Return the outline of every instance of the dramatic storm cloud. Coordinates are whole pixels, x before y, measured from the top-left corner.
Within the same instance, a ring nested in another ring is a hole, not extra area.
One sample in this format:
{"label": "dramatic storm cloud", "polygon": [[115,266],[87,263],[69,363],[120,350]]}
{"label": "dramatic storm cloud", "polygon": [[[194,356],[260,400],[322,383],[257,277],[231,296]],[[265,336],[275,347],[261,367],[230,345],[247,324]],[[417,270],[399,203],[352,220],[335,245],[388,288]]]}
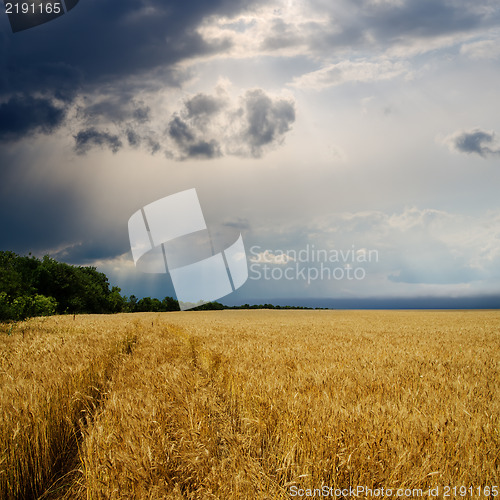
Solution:
{"label": "dramatic storm cloud", "polygon": [[[2,121],[2,136],[17,138],[23,131],[27,133],[34,127],[21,125],[26,120],[23,107],[19,103],[20,99],[29,100],[42,93],[47,99],[57,98],[70,102],[80,93],[91,92],[102,85],[113,85],[118,92],[130,92],[131,87],[137,89],[136,75],[150,75],[149,81],[151,86],[178,85],[184,78],[182,69],[176,68],[176,64],[191,57],[213,54],[224,50],[228,47],[226,41],[205,41],[195,28],[204,17],[215,14],[231,15],[245,7],[245,2],[216,1],[212,2],[192,1],[187,8],[181,1],[172,1],[167,4],[159,0],[149,0],[145,2],[126,0],[111,4],[97,0],[88,0],[79,4],[78,10],[51,22],[23,32],[12,34],[5,15],[0,26],[0,62],[3,67],[0,78],[0,102],[15,98],[9,109],[2,110],[9,113]],[[38,109],[38,117],[50,115],[49,111]],[[49,123],[60,122],[61,118],[48,116]],[[15,97],[20,91],[24,98]],[[38,108],[42,107],[42,102],[37,102]],[[97,111],[106,111],[104,103],[102,109]]]}
{"label": "dramatic storm cloud", "polygon": [[184,2],[174,0],[167,3],[160,0],[137,1],[131,0],[110,3],[99,0],[87,0],[79,5],[72,13],[48,24],[14,35],[8,33],[9,29],[7,22],[3,24],[3,40],[9,39],[9,43],[3,43],[0,47],[0,60],[6,60],[14,70],[3,78],[3,93],[18,88],[33,91],[52,87],[48,75],[53,74],[53,65],[66,65],[68,75],[60,75],[60,81],[75,81],[70,69],[76,69],[83,74],[85,84],[99,84],[103,79],[112,80],[171,65],[192,56],[218,52],[225,47],[226,42],[206,43],[196,31],[196,26],[208,15],[232,15],[245,8],[245,2],[223,0],[208,2],[193,0],[186,6]]}

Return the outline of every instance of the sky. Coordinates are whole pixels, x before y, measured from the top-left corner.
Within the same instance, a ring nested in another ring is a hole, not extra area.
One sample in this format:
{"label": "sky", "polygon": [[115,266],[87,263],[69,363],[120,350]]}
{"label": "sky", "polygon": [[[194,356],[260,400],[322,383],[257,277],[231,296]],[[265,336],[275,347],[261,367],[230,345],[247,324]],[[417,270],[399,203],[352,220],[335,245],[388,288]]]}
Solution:
{"label": "sky", "polygon": [[81,0],[74,8],[51,22],[13,33],[3,6],[0,19],[0,250],[51,257],[71,264],[95,266],[127,295],[165,297],[175,294],[169,274],[145,274],[133,264],[127,220],[146,204],[195,187],[215,251],[227,248],[241,233],[246,252],[249,280],[237,290],[219,300],[224,303],[267,302],[333,306],[355,304],[451,304],[500,307],[500,121],[498,89],[500,78],[500,6],[496,0],[327,0],[242,1]]}

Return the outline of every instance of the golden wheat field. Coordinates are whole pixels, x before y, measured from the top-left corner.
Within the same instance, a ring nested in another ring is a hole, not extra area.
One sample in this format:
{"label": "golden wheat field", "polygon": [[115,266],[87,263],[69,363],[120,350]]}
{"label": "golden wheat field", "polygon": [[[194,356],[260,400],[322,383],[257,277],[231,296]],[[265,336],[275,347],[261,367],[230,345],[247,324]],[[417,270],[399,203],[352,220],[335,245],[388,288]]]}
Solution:
{"label": "golden wheat field", "polygon": [[103,499],[244,499],[420,497],[437,498],[494,498],[498,496],[500,456],[500,311],[225,311],[126,314],[105,316],[64,316],[34,319],[15,325],[0,325],[0,497],[8,499],[30,498]]}

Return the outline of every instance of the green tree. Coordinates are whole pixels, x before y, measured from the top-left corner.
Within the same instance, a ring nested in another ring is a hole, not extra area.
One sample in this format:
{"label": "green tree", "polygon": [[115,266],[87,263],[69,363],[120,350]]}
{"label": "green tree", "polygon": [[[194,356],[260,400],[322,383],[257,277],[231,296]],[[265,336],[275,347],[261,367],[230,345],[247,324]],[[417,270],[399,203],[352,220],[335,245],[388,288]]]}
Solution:
{"label": "green tree", "polygon": [[152,299],[149,297],[143,297],[137,302],[137,306],[136,310],[139,312],[150,312],[152,309]]}
{"label": "green tree", "polygon": [[108,308],[110,312],[117,313],[122,312],[126,310],[127,303],[125,298],[120,294],[121,290],[119,287],[113,286],[107,298],[108,302]]}
{"label": "green tree", "polygon": [[127,305],[127,308],[128,312],[135,312],[137,311],[137,307],[138,299],[135,295],[131,295],[129,298]]}
{"label": "green tree", "polygon": [[171,297],[166,296],[162,301],[163,309],[163,311],[178,311],[180,310],[179,306],[178,301],[174,299]]}

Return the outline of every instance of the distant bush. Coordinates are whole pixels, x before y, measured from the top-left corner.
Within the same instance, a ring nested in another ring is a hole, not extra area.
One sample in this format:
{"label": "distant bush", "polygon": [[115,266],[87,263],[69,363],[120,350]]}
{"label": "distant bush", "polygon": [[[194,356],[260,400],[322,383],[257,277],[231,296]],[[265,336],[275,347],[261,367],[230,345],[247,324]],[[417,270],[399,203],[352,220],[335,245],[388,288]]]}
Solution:
{"label": "distant bush", "polygon": [[52,297],[47,297],[43,295],[37,294],[32,298],[31,311],[33,316],[47,316],[55,314],[57,307],[57,301]]}
{"label": "distant bush", "polygon": [[49,316],[55,314],[57,307],[57,302],[53,297],[49,297],[39,294],[35,294],[34,296],[22,295],[10,300],[6,292],[0,292],[0,320],[22,320],[28,317],[39,316]]}
{"label": "distant bush", "polygon": [[8,297],[6,292],[0,292],[0,321],[4,321],[12,318],[13,315],[12,306],[9,302]]}

